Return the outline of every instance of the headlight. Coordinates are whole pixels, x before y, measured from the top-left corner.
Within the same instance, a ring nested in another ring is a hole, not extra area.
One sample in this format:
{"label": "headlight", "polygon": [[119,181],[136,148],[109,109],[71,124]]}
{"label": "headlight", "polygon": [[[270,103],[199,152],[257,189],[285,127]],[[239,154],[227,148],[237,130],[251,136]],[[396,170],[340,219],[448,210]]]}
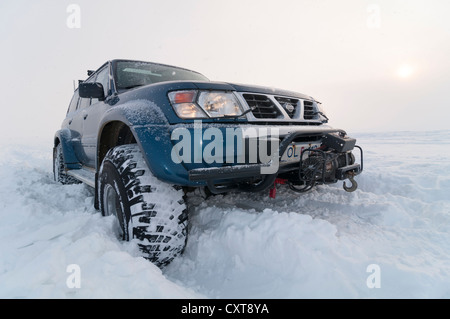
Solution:
{"label": "headlight", "polygon": [[242,109],[237,99],[233,93],[213,91],[176,91],[169,93],[169,99],[177,114],[181,118],[204,118],[237,117],[243,114]]}
{"label": "headlight", "polygon": [[203,109],[211,117],[236,116],[242,114],[242,110],[236,98],[233,93],[217,92],[201,92],[198,99],[198,103]]}

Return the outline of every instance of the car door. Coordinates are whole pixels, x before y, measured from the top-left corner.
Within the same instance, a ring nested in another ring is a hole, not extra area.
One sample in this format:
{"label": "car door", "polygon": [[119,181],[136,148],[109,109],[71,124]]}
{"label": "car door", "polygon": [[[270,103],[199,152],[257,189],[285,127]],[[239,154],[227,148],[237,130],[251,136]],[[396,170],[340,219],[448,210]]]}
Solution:
{"label": "car door", "polygon": [[[84,130],[84,122],[86,118],[87,110],[91,103],[91,98],[82,98],[80,97],[77,110],[72,118],[72,140],[75,152],[77,157],[83,165],[88,165],[88,157],[86,151],[85,143],[83,142]],[[85,82],[92,82],[92,79],[90,79]]]}
{"label": "car door", "polygon": [[[84,110],[83,119],[83,132],[82,141],[87,160],[87,165],[95,169],[96,162],[99,125],[102,116],[105,112],[106,108],[110,106],[104,101],[100,101],[97,99],[91,99],[91,105]],[[103,85],[105,97],[109,96],[109,65],[106,65],[105,67],[98,71],[95,78],[95,82],[101,83]]]}
{"label": "car door", "polygon": [[63,123],[63,127],[69,129],[71,133],[71,142],[76,156],[80,163],[84,163],[86,159],[81,142],[81,140],[83,129],[83,121],[81,113],[81,104],[85,103],[79,96],[78,88],[74,93],[73,97],[70,104],[68,112],[65,119]]}

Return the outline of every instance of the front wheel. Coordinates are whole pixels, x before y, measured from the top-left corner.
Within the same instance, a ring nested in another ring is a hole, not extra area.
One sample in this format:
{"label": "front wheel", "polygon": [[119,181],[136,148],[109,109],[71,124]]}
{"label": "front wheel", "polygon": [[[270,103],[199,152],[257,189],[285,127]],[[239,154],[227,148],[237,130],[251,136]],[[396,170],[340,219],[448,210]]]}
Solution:
{"label": "front wheel", "polygon": [[137,144],[119,146],[108,151],[102,163],[99,173],[98,191],[100,208],[104,216],[113,215],[117,217],[117,228],[121,239],[126,240],[136,239],[142,256],[160,267],[164,267],[183,251],[187,238],[187,210],[182,189],[160,181],[151,173]]}

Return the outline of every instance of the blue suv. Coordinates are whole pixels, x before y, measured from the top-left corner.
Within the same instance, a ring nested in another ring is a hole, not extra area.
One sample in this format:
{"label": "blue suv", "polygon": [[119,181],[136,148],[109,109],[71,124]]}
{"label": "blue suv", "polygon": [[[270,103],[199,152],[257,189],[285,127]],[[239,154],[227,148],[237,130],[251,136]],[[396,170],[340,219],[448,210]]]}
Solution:
{"label": "blue suv", "polygon": [[[163,268],[184,250],[187,238],[188,213],[185,194],[195,190],[208,195],[229,192],[268,192],[274,198],[277,184],[287,184],[292,191],[302,193],[318,185],[349,179],[351,186],[344,185],[345,191],[354,191],[357,186],[354,177],[362,171],[363,152],[354,139],[349,137],[344,130],[331,128],[320,103],[310,96],[294,92],[264,87],[210,81],[200,73],[177,67],[142,61],[112,60],[107,62],[96,71],[88,71],[88,78],[78,83],[60,130],[55,133],[53,162],[55,180],[63,184],[84,183],[95,189],[95,207],[105,215],[116,215],[118,233],[122,239],[136,241],[144,258]],[[357,163],[352,152],[356,147],[361,164]]]}

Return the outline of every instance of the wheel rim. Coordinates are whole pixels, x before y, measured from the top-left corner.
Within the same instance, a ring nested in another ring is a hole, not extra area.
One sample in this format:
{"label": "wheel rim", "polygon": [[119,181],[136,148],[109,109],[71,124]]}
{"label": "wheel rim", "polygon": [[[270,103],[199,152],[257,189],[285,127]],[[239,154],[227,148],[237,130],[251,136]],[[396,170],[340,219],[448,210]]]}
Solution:
{"label": "wheel rim", "polygon": [[61,161],[60,159],[61,155],[61,151],[60,147],[57,147],[56,152],[54,159],[54,170],[53,168],[54,176],[54,180],[58,182],[60,181],[61,169]]}
{"label": "wheel rim", "polygon": [[53,173],[54,181],[58,182],[58,157],[57,159],[58,154],[57,151],[54,159],[53,168]]}
{"label": "wheel rim", "polygon": [[114,215],[118,218],[118,211],[117,213],[118,206],[117,204],[118,200],[116,192],[112,186],[112,185],[108,184],[105,186],[104,195],[104,199],[105,215],[107,216]]}
{"label": "wheel rim", "polygon": [[112,215],[116,217],[117,223],[113,226],[118,232],[121,237],[125,240],[123,224],[123,214],[122,210],[117,193],[113,186],[109,184],[106,184],[104,190],[103,202],[104,208],[105,216],[110,216]]}

